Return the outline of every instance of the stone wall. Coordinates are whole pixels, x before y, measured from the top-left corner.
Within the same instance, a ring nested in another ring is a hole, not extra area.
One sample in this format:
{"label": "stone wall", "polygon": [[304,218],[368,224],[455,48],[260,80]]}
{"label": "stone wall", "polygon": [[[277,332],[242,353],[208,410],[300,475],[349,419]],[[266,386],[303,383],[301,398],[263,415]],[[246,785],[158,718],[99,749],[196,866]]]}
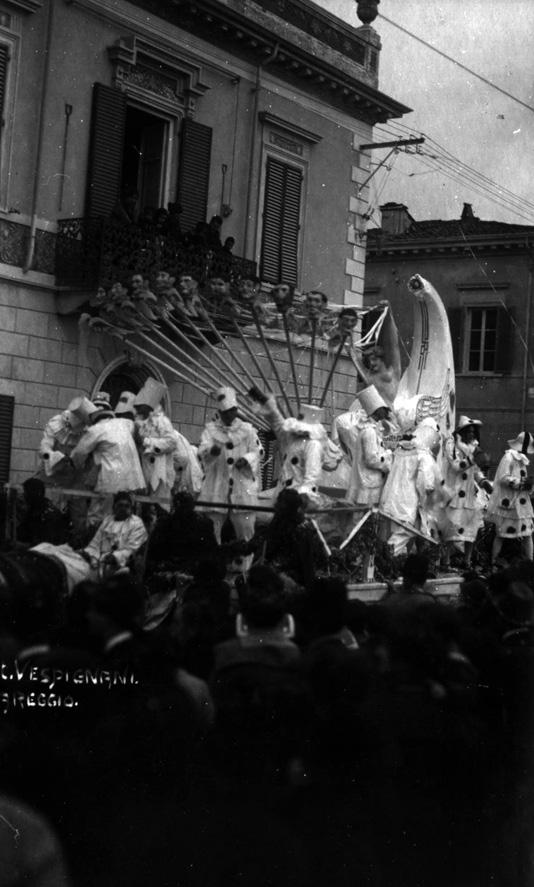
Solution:
{"label": "stone wall", "polygon": [[[15,398],[10,483],[19,484],[38,469],[37,451],[44,425],[54,415],[66,408],[71,399],[82,392],[92,396],[97,387],[104,387],[107,373],[117,369],[117,365],[130,359],[141,360],[133,352],[123,351],[114,339],[92,333],[86,349],[81,346],[76,316],[58,316],[52,289],[43,284],[4,279],[0,284],[0,393]],[[155,360],[144,361],[145,370],[166,382],[169,388],[169,403],[173,422],[192,443],[198,444],[204,423],[215,416],[215,403],[193,386],[178,379]],[[355,397],[356,375],[352,362],[345,356],[339,362],[331,388],[325,402],[327,428],[334,415],[346,409]],[[246,390],[253,382],[261,388],[265,386],[240,340],[228,337],[228,351],[219,346],[221,355],[238,373]],[[295,399],[286,342],[272,340],[269,345],[283,385],[293,406]],[[301,345],[294,348],[295,361],[301,400],[308,401],[308,388],[310,349]],[[314,401],[319,400],[333,356],[318,350],[314,378]],[[271,366],[259,338],[251,337],[248,341],[275,393],[279,392]],[[217,384],[234,384],[234,379],[222,365]],[[172,364],[172,358],[154,350],[152,354]],[[238,358],[248,371],[248,375],[241,370],[229,351]],[[191,378],[198,374],[192,365]]]}

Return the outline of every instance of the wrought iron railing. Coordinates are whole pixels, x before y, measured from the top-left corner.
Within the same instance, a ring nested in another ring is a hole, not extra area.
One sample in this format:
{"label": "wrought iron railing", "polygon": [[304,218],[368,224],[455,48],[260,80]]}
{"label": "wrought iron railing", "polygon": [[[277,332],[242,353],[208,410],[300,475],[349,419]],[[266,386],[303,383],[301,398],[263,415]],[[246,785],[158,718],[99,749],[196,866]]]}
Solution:
{"label": "wrought iron railing", "polygon": [[158,270],[165,270],[175,277],[187,270],[202,284],[209,277],[224,273],[234,280],[256,274],[256,263],[223,251],[214,251],[195,243],[189,245],[177,241],[175,236],[158,232],[153,228],[144,228],[138,225],[118,223],[111,220],[84,218],[72,218],[59,221],[56,248],[56,276],[58,285],[83,288],[109,287],[117,281],[127,285],[133,273],[138,273],[150,280]]}

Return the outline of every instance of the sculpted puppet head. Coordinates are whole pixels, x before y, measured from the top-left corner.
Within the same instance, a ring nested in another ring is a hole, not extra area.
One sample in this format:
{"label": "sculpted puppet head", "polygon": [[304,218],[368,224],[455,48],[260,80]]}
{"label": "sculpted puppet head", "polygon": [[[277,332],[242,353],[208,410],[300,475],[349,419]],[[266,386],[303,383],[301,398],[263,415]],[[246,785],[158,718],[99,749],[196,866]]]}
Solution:
{"label": "sculpted puppet head", "polygon": [[339,330],[342,335],[349,335],[353,331],[357,324],[358,320],[358,315],[355,309],[348,308],[341,311],[338,318],[338,324]]}
{"label": "sculpted puppet head", "polygon": [[156,277],[156,281],[155,286],[156,290],[161,292],[165,291],[169,289],[174,285],[175,279],[169,275],[169,273],[165,271],[159,271]]}
{"label": "sculpted puppet head", "polygon": [[278,309],[282,313],[287,312],[293,303],[294,295],[294,288],[292,285],[284,283],[280,283],[272,289],[272,297]]}
{"label": "sculpted puppet head", "polygon": [[179,293],[185,301],[191,301],[198,293],[198,284],[195,278],[188,272],[183,272],[178,279],[178,289]]}
{"label": "sculpted puppet head", "polygon": [[230,296],[230,286],[229,282],[221,276],[214,277],[209,280],[208,286],[210,294],[216,301],[226,301]]}
{"label": "sculpted puppet head", "polygon": [[305,310],[310,319],[317,318],[326,310],[328,302],[327,296],[322,291],[311,291],[306,294]]}
{"label": "sculpted puppet head", "polygon": [[259,282],[253,278],[242,278],[238,284],[238,292],[240,299],[246,302],[253,302],[259,298]]}
{"label": "sculpted puppet head", "polygon": [[143,290],[144,286],[144,280],[141,274],[134,274],[131,279],[131,287],[132,295],[137,295]]}

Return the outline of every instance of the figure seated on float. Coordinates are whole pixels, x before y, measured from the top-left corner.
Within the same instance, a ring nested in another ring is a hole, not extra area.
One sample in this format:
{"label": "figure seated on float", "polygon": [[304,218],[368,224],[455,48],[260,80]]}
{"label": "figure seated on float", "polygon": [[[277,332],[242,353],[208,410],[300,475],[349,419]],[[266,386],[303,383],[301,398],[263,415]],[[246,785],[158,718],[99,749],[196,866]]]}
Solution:
{"label": "figure seated on float", "polygon": [[87,579],[96,580],[113,573],[131,571],[133,559],[147,540],[148,535],[142,520],[133,513],[134,500],[129,492],[121,491],[114,496],[112,514],[105,517],[88,545],[77,551],[67,544],[61,545],[42,543],[29,549],[60,561],[65,566],[69,593],[76,584]]}

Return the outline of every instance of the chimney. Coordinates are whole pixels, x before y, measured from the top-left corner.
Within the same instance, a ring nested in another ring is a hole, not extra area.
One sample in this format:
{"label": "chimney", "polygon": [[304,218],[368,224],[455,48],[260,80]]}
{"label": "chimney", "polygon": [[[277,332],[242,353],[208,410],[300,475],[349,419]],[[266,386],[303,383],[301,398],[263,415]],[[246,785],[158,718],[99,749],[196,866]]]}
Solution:
{"label": "chimney", "polygon": [[408,211],[405,205],[391,202],[380,207],[382,223],[381,224],[382,234],[389,236],[400,235],[406,233],[414,222],[413,218]]}
{"label": "chimney", "polygon": [[461,216],[461,220],[471,219],[475,218],[473,211],[472,204],[464,202]]}

